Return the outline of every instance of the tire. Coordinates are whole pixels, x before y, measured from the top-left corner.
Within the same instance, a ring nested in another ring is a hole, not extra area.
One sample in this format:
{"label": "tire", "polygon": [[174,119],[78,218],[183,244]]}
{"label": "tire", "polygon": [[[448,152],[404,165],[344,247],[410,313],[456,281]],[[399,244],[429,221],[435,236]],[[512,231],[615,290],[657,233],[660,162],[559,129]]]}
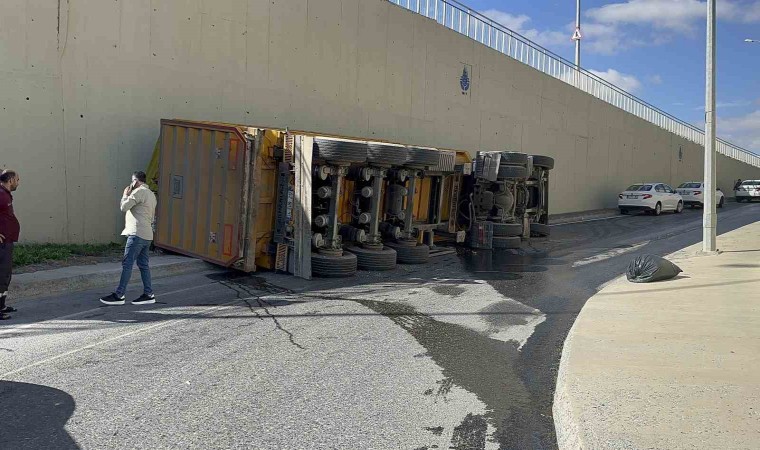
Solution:
{"label": "tire", "polygon": [[357,268],[357,256],[351,253],[345,252],[342,256],[325,255],[317,253],[313,253],[311,258],[312,268],[312,275],[317,277],[332,278],[337,278],[350,277],[356,274]]}
{"label": "tire", "polygon": [[367,142],[338,139],[314,138],[313,158],[319,160],[331,162],[365,163],[368,158],[368,147]]}
{"label": "tire", "polygon": [[552,170],[554,167],[554,159],[551,157],[539,155],[533,155],[533,164],[534,166],[543,168],[547,170]]}
{"label": "tire", "polygon": [[683,202],[679,201],[676,208],[675,212],[676,214],[680,214],[683,210],[684,207]]}
{"label": "tire", "polygon": [[514,179],[527,178],[528,175],[526,167],[518,166],[510,166],[502,165],[499,167],[497,179]]}
{"label": "tire", "polygon": [[545,224],[535,223],[531,223],[530,226],[531,235],[536,235],[542,237],[546,237],[550,235],[550,229],[549,225]]}
{"label": "tire", "polygon": [[397,263],[402,264],[426,264],[429,260],[429,246],[423,244],[419,244],[415,246],[406,246],[393,243],[385,244],[397,251]]}
{"label": "tire", "polygon": [[493,223],[493,236],[505,236],[509,237],[514,236],[521,236],[523,233],[523,228],[522,224],[506,223]]}
{"label": "tire", "polygon": [[378,271],[392,270],[396,267],[397,253],[393,248],[385,247],[381,250],[372,250],[357,246],[347,247],[347,251],[356,255],[358,268],[363,270]]}
{"label": "tire", "polygon": [[622,209],[620,209],[620,214],[623,215],[628,215],[629,213],[629,211],[625,209],[620,208]]}
{"label": "tire", "polygon": [[662,206],[661,203],[658,202],[656,205],[654,210],[652,211],[653,215],[657,216],[661,215],[662,210]]}
{"label": "tire", "polygon": [[494,236],[492,243],[494,249],[516,249],[520,248],[521,244],[521,237],[512,237]]}
{"label": "tire", "polygon": [[523,166],[527,165],[528,161],[528,155],[524,153],[503,151],[505,152],[500,152],[500,164],[507,165],[518,165]]}
{"label": "tire", "polygon": [[404,164],[408,158],[408,151],[406,147],[398,145],[375,143],[368,143],[368,162],[378,164],[392,166],[399,166]]}
{"label": "tire", "polygon": [[406,166],[418,168],[428,168],[437,166],[439,164],[440,156],[438,150],[418,147],[408,147],[408,156],[404,165]]}

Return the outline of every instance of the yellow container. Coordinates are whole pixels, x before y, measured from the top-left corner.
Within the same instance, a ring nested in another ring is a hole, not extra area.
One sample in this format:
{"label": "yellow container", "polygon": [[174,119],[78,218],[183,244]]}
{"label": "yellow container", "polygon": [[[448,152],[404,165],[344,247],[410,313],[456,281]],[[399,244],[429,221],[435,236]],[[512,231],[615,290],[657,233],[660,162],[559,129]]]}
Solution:
{"label": "yellow container", "polygon": [[273,268],[273,258],[267,251],[274,227],[277,164],[274,158],[274,147],[281,143],[282,132],[227,124],[173,120],[162,120],[160,141],[158,203],[155,242],[158,247],[195,257],[226,267],[234,266],[248,272],[255,271],[257,267]]}

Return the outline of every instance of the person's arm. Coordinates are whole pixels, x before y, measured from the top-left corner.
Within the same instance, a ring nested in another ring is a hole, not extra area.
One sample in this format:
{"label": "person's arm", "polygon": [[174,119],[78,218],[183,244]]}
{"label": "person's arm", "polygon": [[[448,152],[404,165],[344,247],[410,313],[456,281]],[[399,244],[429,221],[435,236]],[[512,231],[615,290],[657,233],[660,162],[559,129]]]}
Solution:
{"label": "person's arm", "polygon": [[122,198],[120,202],[120,210],[124,213],[128,211],[137,204],[140,203],[140,199],[137,196],[138,192],[132,192],[128,194],[125,191],[125,195]]}

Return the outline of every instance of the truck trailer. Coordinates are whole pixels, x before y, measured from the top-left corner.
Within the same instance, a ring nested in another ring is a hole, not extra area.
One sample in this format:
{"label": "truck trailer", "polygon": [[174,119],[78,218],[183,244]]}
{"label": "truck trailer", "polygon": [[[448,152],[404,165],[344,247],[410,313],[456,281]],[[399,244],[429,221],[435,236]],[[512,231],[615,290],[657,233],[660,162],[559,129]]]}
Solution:
{"label": "truck trailer", "polygon": [[158,198],[155,241],[157,247],[246,272],[264,269],[284,271],[303,278],[353,276],[357,270],[391,270],[398,264],[423,264],[429,261],[432,247],[443,239],[481,249],[518,249],[523,240],[548,235],[548,180],[554,161],[549,157],[504,151],[476,152],[474,160],[468,151],[426,147],[293,130],[209,122],[162,119],[161,132],[148,173]]}

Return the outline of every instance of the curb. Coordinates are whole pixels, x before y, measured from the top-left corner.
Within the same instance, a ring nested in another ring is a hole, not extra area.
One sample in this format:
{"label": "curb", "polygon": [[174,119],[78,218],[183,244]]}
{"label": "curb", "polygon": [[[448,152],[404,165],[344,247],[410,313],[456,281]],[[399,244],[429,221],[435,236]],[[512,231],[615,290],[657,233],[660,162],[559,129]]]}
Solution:
{"label": "curb", "polygon": [[[105,286],[115,286],[119,281],[121,274],[121,267],[111,267],[99,270],[93,265],[94,270],[88,273],[81,270],[82,266],[58,269],[50,271],[27,273],[14,276],[9,289],[13,302],[74,291],[82,291]],[[161,261],[151,265],[151,276],[153,280],[167,277],[208,270],[216,267],[203,261],[184,257],[172,257],[171,261]],[[141,284],[139,270],[134,267],[129,285]],[[77,271],[82,273],[71,273]]]}
{"label": "curb", "polygon": [[571,213],[552,215],[549,216],[549,221],[550,225],[560,225],[583,222],[595,220],[599,220],[608,219],[621,216],[617,208],[611,209],[594,210]]}

